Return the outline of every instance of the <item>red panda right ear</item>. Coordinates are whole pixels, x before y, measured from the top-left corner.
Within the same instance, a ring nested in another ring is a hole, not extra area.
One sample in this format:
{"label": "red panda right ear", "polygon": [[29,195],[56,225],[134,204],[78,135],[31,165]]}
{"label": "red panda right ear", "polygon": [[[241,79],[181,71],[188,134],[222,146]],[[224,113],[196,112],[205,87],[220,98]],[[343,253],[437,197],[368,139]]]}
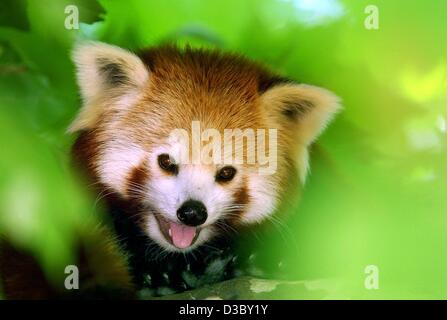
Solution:
{"label": "red panda right ear", "polygon": [[268,116],[276,122],[282,127],[286,128],[294,138],[296,142],[306,147],[312,143],[324,129],[334,116],[340,109],[340,99],[333,93],[325,89],[311,85],[288,83],[282,83],[274,86],[265,91],[261,96],[262,103]]}
{"label": "red panda right ear", "polygon": [[273,85],[261,94],[261,103],[267,116],[276,126],[280,127],[293,145],[290,151],[294,153],[296,164],[300,174],[301,181],[304,182],[308,168],[308,160],[307,149],[309,145],[315,141],[332,119],[336,113],[340,110],[340,99],[333,93],[325,89],[309,85],[289,83],[286,82]]}
{"label": "red panda right ear", "polygon": [[119,47],[99,42],[87,42],[79,45],[74,49],[73,56],[77,71],[77,79],[83,101],[83,106],[77,117],[70,126],[68,131],[73,132],[90,128],[96,122],[103,111],[103,106],[111,107],[115,104],[115,108],[125,108],[147,83],[149,78],[149,70],[138,56],[130,52]]}

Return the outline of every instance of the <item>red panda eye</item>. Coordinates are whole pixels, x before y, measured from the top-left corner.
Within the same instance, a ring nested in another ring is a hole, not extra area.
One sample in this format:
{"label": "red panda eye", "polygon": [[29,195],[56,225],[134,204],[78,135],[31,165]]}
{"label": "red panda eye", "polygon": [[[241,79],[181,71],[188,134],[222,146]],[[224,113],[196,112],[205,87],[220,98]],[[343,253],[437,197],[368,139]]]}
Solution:
{"label": "red panda eye", "polygon": [[173,174],[177,174],[178,172],[178,166],[174,163],[171,161],[171,157],[167,154],[162,154],[158,156],[158,163],[161,169]]}
{"label": "red panda eye", "polygon": [[233,179],[236,173],[236,169],[234,167],[230,166],[225,166],[227,167],[224,167],[218,171],[216,177],[216,181],[221,182],[225,182],[229,181]]}

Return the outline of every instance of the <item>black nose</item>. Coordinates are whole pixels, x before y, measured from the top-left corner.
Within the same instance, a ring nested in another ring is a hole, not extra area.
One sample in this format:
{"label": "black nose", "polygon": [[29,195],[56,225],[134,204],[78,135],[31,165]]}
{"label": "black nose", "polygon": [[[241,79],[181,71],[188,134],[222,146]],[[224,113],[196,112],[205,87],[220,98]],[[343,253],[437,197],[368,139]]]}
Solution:
{"label": "black nose", "polygon": [[189,200],[184,202],[181,207],[177,211],[177,216],[180,221],[185,224],[189,226],[197,226],[202,224],[206,221],[207,217],[207,211],[203,203],[199,201],[193,200]]}

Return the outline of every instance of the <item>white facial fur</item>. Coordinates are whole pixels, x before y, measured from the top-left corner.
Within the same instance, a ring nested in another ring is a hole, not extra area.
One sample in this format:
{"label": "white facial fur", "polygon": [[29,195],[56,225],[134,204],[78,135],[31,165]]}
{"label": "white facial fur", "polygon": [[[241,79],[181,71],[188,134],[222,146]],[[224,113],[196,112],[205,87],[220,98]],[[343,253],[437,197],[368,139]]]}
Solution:
{"label": "white facial fur", "polygon": [[115,141],[110,142],[112,143],[108,143],[105,149],[106,151],[100,159],[98,166],[100,179],[102,183],[108,186],[119,193],[123,195],[126,193],[126,179],[127,175],[133,168],[138,166],[148,155],[143,149],[136,144],[126,141],[119,142]]}
{"label": "white facial fur", "polygon": [[[222,185],[215,181],[215,176],[219,166],[211,165],[179,164],[179,170],[177,175],[171,175],[163,171],[158,164],[158,155],[163,154],[169,154],[175,163],[179,162],[179,149],[178,142],[172,142],[159,146],[148,152],[136,144],[126,141],[115,140],[104,150],[108,150],[102,155],[99,165],[100,180],[108,186],[122,195],[126,196],[129,172],[145,161],[148,165],[150,179],[140,188],[142,201],[149,209],[144,218],[147,235],[165,249],[171,251],[188,251],[193,249],[214,237],[219,229],[214,226],[218,220],[234,213],[240,206],[234,203],[234,194],[241,184],[243,174],[247,183],[250,201],[242,207],[242,223],[248,223],[259,222],[273,212],[275,204],[275,188],[266,176],[257,174],[255,170],[249,172],[240,167],[233,165],[238,171],[230,183]],[[177,222],[177,211],[184,202],[191,199],[201,201],[207,209],[208,217],[204,224],[200,226],[201,231],[194,244],[186,249],[178,249],[165,239],[154,216],[151,211],[155,211],[166,219]]]}
{"label": "white facial fur", "polygon": [[[231,205],[236,188],[245,182],[248,190],[248,203],[242,216],[242,222],[249,223],[258,222],[272,214],[276,206],[279,181],[275,181],[272,176],[261,176],[236,166],[238,173],[230,185],[222,186],[214,182],[214,177],[217,167],[203,166],[181,166],[177,176],[170,176],[161,172],[157,162],[157,156],[162,152],[169,154],[175,159],[179,146],[169,143],[148,150],[130,139],[134,136],[127,131],[117,133],[119,119],[135,107],[144,93],[150,92],[151,76],[149,69],[138,56],[121,48],[97,42],[87,42],[77,47],[74,52],[78,81],[83,101],[82,109],[69,128],[70,132],[101,129],[101,140],[96,142],[102,146],[98,161],[95,165],[101,182],[108,187],[126,197],[127,179],[133,169],[147,161],[151,176],[142,188],[144,201],[155,210],[169,219],[176,219],[176,212],[181,203],[190,197],[196,198],[204,203],[208,211],[208,219],[197,240],[189,250],[210,239],[216,232],[211,224],[224,215],[225,207]],[[329,91],[309,85],[287,83],[273,86],[260,96],[258,113],[266,122],[264,126],[270,128],[282,128],[284,135],[278,137],[278,143],[287,147],[288,152],[295,155],[295,164],[303,183],[308,167],[307,147],[316,139],[340,108],[338,98]],[[153,215],[147,213],[146,234],[167,250],[178,250],[168,243],[160,232]],[[101,70],[106,64],[118,66],[118,75],[126,80],[122,83],[111,81],[115,75]],[[141,131],[147,130],[156,133],[159,123],[152,122],[150,115]],[[160,113],[169,111],[162,105],[156,105]],[[176,112],[188,111],[191,106],[185,105]],[[140,133],[137,141],[144,141],[144,133]],[[284,114],[297,114],[289,120]],[[144,112],[148,106],[143,107],[138,109]],[[241,181],[242,173],[246,181]],[[247,113],[247,118],[253,116]],[[169,122],[163,125],[169,127]]]}

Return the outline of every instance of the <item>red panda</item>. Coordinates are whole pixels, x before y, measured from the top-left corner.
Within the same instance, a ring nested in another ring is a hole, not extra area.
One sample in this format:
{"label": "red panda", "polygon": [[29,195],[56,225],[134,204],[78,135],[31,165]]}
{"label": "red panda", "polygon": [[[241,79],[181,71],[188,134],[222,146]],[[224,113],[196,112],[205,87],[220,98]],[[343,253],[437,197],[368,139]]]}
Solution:
{"label": "red panda", "polygon": [[[69,133],[79,133],[72,151],[76,165],[85,171],[96,191],[102,194],[112,214],[119,237],[124,240],[124,248],[131,251],[131,260],[139,261],[152,245],[165,254],[194,252],[218,238],[229,235],[228,230],[235,230],[264,221],[273,215],[282,201],[292,173],[296,172],[303,184],[308,168],[308,149],[339,109],[339,99],[331,92],[314,86],[296,83],[270,71],[266,68],[239,55],[210,50],[162,46],[143,50],[136,54],[115,46],[97,42],[87,42],[76,47],[73,56],[77,71],[77,79],[84,105],[68,129]],[[225,140],[229,137],[234,148],[226,149]],[[223,136],[220,144],[209,142]],[[273,163],[260,162],[261,155]],[[133,273],[138,272],[138,266],[129,267]],[[239,145],[233,141],[239,133]],[[262,172],[268,165],[272,171]],[[130,249],[137,243],[139,250]]]}

